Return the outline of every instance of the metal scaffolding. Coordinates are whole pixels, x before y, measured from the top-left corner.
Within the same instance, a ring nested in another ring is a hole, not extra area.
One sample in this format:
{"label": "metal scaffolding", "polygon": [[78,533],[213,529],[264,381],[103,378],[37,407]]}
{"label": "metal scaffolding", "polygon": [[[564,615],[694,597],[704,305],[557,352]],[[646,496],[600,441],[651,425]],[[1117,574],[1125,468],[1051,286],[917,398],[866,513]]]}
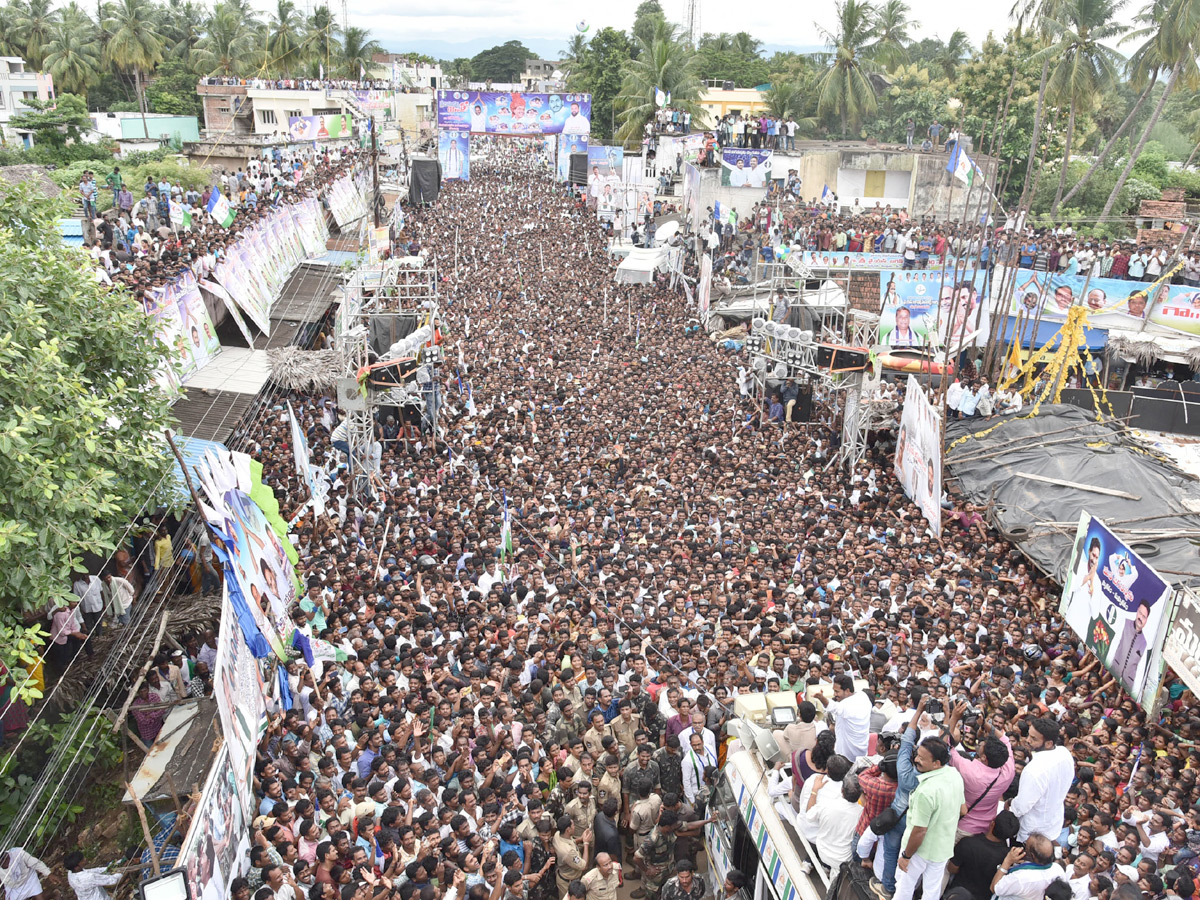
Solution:
{"label": "metal scaffolding", "polygon": [[[436,367],[441,361],[441,348],[432,343],[439,320],[437,266],[419,257],[404,257],[357,268],[343,287],[343,300],[337,315],[336,342],[344,362],[345,376],[338,385],[338,405],[346,415],[348,456],[352,497],[371,496],[370,450],[375,437],[376,414],[381,406],[418,407],[425,421],[433,428],[435,443],[438,407]],[[390,371],[404,373],[401,378],[376,379],[371,376],[372,367],[394,360],[398,365]]]}

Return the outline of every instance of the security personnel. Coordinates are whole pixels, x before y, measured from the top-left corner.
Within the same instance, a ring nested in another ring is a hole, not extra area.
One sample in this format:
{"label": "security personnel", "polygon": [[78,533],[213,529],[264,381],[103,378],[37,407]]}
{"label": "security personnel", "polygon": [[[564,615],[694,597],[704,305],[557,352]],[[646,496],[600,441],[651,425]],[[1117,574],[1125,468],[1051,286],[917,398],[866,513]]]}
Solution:
{"label": "security personnel", "polygon": [[664,884],[674,867],[675,859],[675,831],[678,823],[677,816],[669,811],[664,811],[660,816],[657,824],[646,839],[640,843],[635,853],[634,860],[643,875],[644,892],[640,891],[634,892],[634,897],[644,896],[648,900],[658,900]]}

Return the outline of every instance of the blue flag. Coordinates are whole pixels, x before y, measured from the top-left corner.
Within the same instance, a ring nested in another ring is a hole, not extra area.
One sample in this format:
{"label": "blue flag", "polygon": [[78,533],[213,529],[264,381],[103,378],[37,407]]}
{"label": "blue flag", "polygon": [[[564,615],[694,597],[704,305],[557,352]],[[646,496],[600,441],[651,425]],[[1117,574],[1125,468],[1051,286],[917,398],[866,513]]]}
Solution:
{"label": "blue flag", "polygon": [[291,692],[286,668],[281,665],[278,669],[280,703],[285,711],[293,708],[295,704]]}
{"label": "blue flag", "polygon": [[821,196],[821,201],[825,202],[830,192],[827,184],[823,186],[823,190]]}

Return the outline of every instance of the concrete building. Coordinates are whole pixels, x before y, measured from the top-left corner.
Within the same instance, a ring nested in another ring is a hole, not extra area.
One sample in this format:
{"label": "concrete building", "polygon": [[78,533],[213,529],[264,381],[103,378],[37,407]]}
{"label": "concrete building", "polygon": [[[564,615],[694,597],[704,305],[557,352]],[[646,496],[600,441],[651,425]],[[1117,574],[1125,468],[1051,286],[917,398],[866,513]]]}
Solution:
{"label": "concrete building", "polygon": [[[819,200],[826,186],[837,195],[839,204],[845,210],[853,209],[856,200],[859,208],[865,211],[876,206],[905,210],[912,219],[931,216],[939,220],[959,221],[968,218],[975,219],[988,212],[989,196],[986,185],[995,183],[997,161],[981,154],[972,157],[984,174],[969,190],[946,169],[948,157],[944,152],[925,153],[903,149],[872,146],[864,142],[801,141],[793,152],[775,151],[772,172],[773,179],[786,179],[790,170],[796,170],[802,182],[801,198],[805,201]],[[702,172],[701,198],[704,207],[712,207],[718,200],[724,208],[736,209],[740,215],[746,215],[765,194],[764,190],[721,186],[719,168],[704,168]]]}
{"label": "concrete building", "polygon": [[25,61],[19,57],[0,57],[0,133],[6,141],[13,140],[28,148],[32,146],[32,134],[9,128],[10,117],[27,109],[24,101],[28,99],[49,100],[53,95],[53,80],[51,74],[34,72],[26,69]]}
{"label": "concrete building", "polygon": [[708,114],[708,122],[711,126],[720,118],[729,114],[743,115],[760,112],[766,109],[765,92],[755,88],[736,87],[733,82],[714,80],[706,81],[699,103]]}
{"label": "concrete building", "polygon": [[252,83],[214,83],[222,79],[201,79],[196,91],[202,97],[204,112],[204,129],[208,137],[231,137],[288,135],[291,117],[351,115],[363,119],[363,113],[355,107],[349,91],[287,89],[257,87]]}
{"label": "concrete building", "polygon": [[166,141],[177,148],[183,141],[199,141],[199,121],[197,117],[147,113],[144,126],[141,114],[137,112],[95,112],[90,114],[95,131],[117,142],[143,140]]}
{"label": "concrete building", "polygon": [[565,82],[561,61],[537,59],[526,59],[525,68],[521,75],[521,79],[527,91],[547,93],[559,92],[565,90]]}
{"label": "concrete building", "polygon": [[369,74],[372,79],[389,81],[397,89],[435,89],[443,87],[443,73],[440,64],[422,62],[401,54],[375,54],[372,58],[372,65]]}

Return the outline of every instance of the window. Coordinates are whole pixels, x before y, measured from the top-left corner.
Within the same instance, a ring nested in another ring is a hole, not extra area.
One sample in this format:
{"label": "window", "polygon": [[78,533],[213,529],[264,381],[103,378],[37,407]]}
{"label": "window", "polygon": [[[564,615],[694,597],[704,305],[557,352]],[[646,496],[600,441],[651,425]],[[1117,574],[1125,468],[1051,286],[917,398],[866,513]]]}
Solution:
{"label": "window", "polygon": [[7,103],[6,99],[6,95],[4,91],[0,89],[0,109],[4,109]]}
{"label": "window", "polygon": [[274,110],[264,109],[259,111],[260,123],[270,125],[276,124],[276,116]]}
{"label": "window", "polygon": [[292,118],[298,118],[303,117],[303,111],[298,109],[296,110],[287,110],[286,115],[289,120]]}

